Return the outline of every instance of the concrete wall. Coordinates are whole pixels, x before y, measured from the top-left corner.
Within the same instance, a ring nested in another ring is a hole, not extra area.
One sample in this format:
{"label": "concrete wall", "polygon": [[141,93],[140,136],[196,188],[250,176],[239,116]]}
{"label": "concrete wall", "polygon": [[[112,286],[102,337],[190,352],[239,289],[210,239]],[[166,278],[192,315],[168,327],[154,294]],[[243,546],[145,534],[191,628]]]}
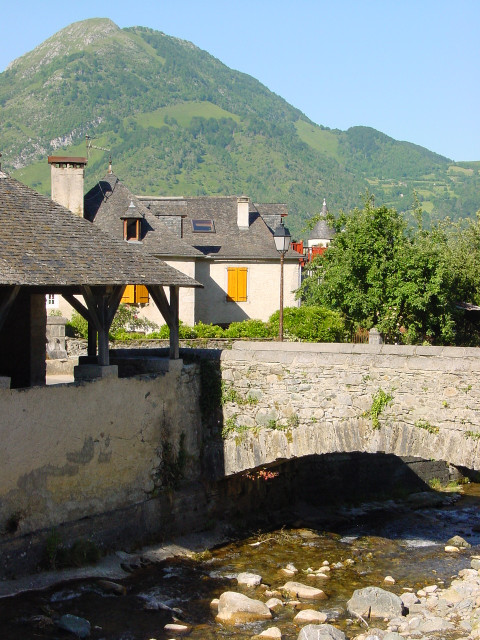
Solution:
{"label": "concrete wall", "polygon": [[[480,469],[480,350],[472,348],[410,347],[379,345],[268,343],[235,343],[232,350],[223,352],[221,361],[224,392],[234,399],[224,406],[224,426],[230,427],[230,434],[224,444],[225,475],[233,474],[281,459],[339,452],[375,452],[440,460],[475,470]],[[381,390],[392,398],[379,414],[379,429],[373,429],[372,405]]]}
{"label": "concrete wall", "polygon": [[[206,287],[196,291],[196,322],[201,321],[205,323],[227,323],[249,319],[259,319],[265,321],[279,308],[280,284],[280,260],[273,262],[224,262],[198,261],[195,278]],[[227,268],[240,266],[246,266],[248,270],[247,277],[247,302],[230,302],[226,300],[227,284]],[[299,263],[286,262],[284,269],[284,306],[298,306],[294,293],[299,286]]]}
{"label": "concrete wall", "polygon": [[175,370],[159,376],[123,379],[104,379],[88,383],[19,390],[0,389],[0,439],[2,451],[2,464],[0,468],[0,530],[18,536],[37,530],[138,505],[155,495],[157,490],[165,489],[165,480],[174,466],[181,439],[181,433],[185,434],[184,453],[188,463],[185,469],[185,482],[198,478],[201,434],[198,404],[199,389],[196,365],[181,366],[180,360]]}

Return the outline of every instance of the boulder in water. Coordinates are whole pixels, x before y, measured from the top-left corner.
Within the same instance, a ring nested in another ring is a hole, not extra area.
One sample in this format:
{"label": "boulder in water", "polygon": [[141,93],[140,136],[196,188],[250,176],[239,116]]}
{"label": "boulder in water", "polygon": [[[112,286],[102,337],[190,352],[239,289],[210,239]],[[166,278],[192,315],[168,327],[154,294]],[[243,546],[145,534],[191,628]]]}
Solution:
{"label": "boulder in water", "polygon": [[309,624],[302,628],[298,636],[297,640],[345,640],[346,638],[344,633],[330,624]]}
{"label": "boulder in water", "polygon": [[366,587],[366,588],[355,590],[351,598],[347,603],[347,608],[349,613],[359,615],[363,617],[372,617],[391,618],[403,615],[403,605],[399,596],[378,587]]}
{"label": "boulder in water", "polygon": [[261,601],[252,599],[240,593],[234,592],[224,592],[219,599],[216,621],[233,624],[237,624],[261,620],[271,619],[272,615],[269,608]]}

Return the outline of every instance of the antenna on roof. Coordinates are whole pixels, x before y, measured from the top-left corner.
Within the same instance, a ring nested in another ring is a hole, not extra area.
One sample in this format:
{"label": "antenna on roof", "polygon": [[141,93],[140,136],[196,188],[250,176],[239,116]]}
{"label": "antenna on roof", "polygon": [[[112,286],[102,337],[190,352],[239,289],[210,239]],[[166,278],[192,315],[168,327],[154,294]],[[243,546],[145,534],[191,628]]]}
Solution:
{"label": "antenna on roof", "polygon": [[110,152],[109,159],[109,171],[107,172],[111,173],[112,172],[112,168],[111,149],[106,148],[92,144],[92,138],[87,134],[86,134],[85,138],[86,140],[87,158],[88,160],[89,154],[89,150],[91,149],[102,150],[108,152]]}

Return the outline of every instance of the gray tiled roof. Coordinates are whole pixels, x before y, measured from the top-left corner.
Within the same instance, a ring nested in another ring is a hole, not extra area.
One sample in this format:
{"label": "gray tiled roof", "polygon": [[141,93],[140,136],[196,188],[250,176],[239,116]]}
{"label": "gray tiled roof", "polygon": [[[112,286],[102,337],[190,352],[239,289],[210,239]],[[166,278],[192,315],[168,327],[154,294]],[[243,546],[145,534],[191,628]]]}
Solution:
{"label": "gray tiled roof", "polygon": [[105,175],[103,180],[98,183],[84,196],[84,217],[104,231],[123,241],[123,219],[131,201],[136,206],[137,215],[142,215],[141,230],[141,244],[139,248],[143,251],[166,259],[170,257],[202,257],[201,253],[170,231],[163,222],[153,215],[141,200],[134,196],[118,177],[112,173]]}
{"label": "gray tiled roof", "polygon": [[329,226],[325,219],[320,219],[316,224],[312,230],[309,235],[309,240],[320,239],[325,239],[332,240],[336,234],[335,230]]}
{"label": "gray tiled roof", "polygon": [[133,284],[176,285],[188,287],[202,286],[194,280],[152,256],[144,255],[135,247],[104,233],[100,229],[0,171],[0,216],[2,232],[0,236],[0,285],[56,286]]}
{"label": "gray tiled roof", "polygon": [[[240,229],[237,224],[237,196],[193,197],[187,197],[183,199],[153,198],[142,196],[141,201],[158,217],[173,215],[180,212],[186,216],[183,226],[183,239],[204,254],[219,258],[240,260],[245,259],[279,259],[279,255],[275,248],[272,232],[262,218],[261,214],[262,210],[273,219],[286,214],[286,206],[282,204],[256,205],[250,202],[250,225],[248,229]],[[191,221],[197,219],[214,220],[215,233],[202,233],[194,232]],[[290,250],[285,257],[298,259],[298,254]]]}

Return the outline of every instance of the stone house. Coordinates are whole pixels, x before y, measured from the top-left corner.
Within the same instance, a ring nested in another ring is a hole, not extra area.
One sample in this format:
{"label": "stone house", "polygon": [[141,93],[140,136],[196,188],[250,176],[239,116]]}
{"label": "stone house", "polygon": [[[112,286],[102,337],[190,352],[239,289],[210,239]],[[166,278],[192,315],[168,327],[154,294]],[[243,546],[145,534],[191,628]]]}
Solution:
{"label": "stone house", "polygon": [[[155,256],[204,285],[202,289],[181,290],[179,318],[189,326],[198,322],[224,324],[251,318],[266,320],[279,307],[280,273],[280,260],[274,244],[273,231],[287,213],[286,206],[281,204],[255,204],[245,197],[169,197],[135,196],[112,171],[110,166],[108,173],[84,197],[84,217],[120,241],[136,247],[143,253]],[[66,207],[70,200],[78,202],[78,195],[73,197],[72,192],[80,188],[77,178],[69,180],[67,163],[53,157],[48,159],[52,167],[52,191]],[[296,306],[295,293],[300,281],[299,255],[291,249],[285,256],[284,306]],[[143,288],[128,286],[123,301],[139,305],[139,314],[163,325],[163,317]]]}

